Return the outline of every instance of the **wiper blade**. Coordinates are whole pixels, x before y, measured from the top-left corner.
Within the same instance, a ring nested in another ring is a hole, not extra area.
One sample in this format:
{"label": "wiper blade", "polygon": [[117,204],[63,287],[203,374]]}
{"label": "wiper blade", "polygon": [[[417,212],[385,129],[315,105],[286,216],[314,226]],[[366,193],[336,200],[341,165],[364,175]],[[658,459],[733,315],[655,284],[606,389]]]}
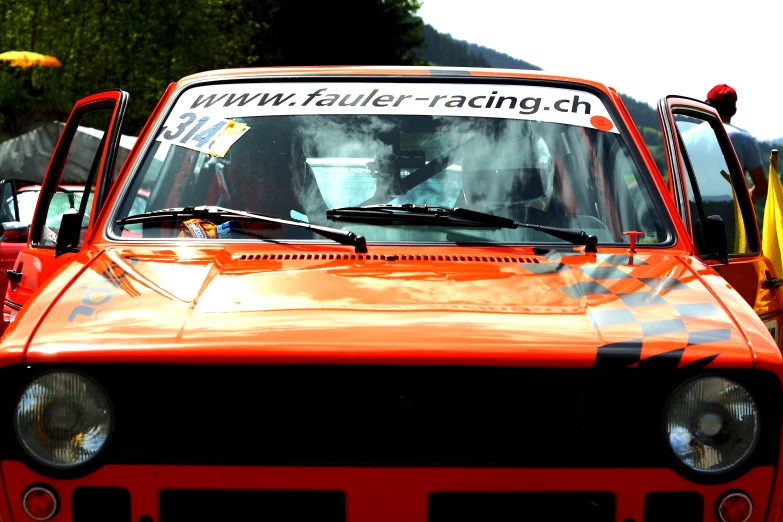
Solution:
{"label": "wiper blade", "polygon": [[436,206],[405,204],[396,205],[388,204],[379,204],[348,207],[340,207],[327,210],[326,215],[328,219],[365,222],[370,221],[398,221],[406,223],[417,222],[422,224],[447,225],[458,223],[462,225],[489,228],[517,228],[517,223],[512,220],[498,216],[467,209]]}
{"label": "wiper blade", "polygon": [[579,230],[568,229],[538,225],[518,223],[519,227],[534,229],[574,244],[585,245],[585,252],[592,253],[596,253],[598,240],[597,236],[588,234],[586,232]]}
{"label": "wiper blade", "polygon": [[341,244],[354,246],[357,253],[367,253],[365,238],[352,232],[335,228],[321,226],[254,213],[214,206],[200,206],[196,207],[172,208],[152,211],[116,220],[117,225],[122,225],[142,223],[150,223],[170,220],[189,219],[208,219],[213,218],[274,223],[307,229],[322,236],[333,240]]}
{"label": "wiper blade", "polygon": [[597,252],[597,237],[580,230],[568,229],[522,223],[506,218],[487,213],[461,208],[453,208],[438,206],[403,204],[397,205],[382,204],[374,205],[332,208],[327,211],[327,219],[362,222],[370,222],[374,221],[385,222],[416,223],[426,225],[455,225],[475,227],[514,229],[519,228],[527,228],[536,230],[569,242],[573,244],[585,245],[585,252]]}

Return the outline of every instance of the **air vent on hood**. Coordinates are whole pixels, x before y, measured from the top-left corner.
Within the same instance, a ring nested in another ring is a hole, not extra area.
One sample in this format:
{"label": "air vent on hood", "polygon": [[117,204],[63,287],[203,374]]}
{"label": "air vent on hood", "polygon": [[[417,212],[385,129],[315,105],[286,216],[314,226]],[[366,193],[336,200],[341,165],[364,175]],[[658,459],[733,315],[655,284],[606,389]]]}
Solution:
{"label": "air vent on hood", "polygon": [[503,263],[525,263],[532,264],[541,262],[538,257],[510,256],[464,255],[426,254],[338,254],[331,253],[317,254],[310,253],[306,254],[243,254],[237,258],[242,261],[277,260],[343,260],[394,261],[398,260],[405,261],[448,262],[480,262]]}

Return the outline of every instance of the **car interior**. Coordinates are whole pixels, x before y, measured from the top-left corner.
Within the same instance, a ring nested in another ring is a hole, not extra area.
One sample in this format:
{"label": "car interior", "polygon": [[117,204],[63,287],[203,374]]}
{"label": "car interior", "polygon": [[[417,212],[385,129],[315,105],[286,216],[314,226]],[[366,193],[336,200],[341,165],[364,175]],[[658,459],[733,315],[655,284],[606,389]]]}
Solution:
{"label": "car interior", "polygon": [[[453,241],[460,236],[464,241],[549,242],[554,238],[534,230],[471,229],[413,225],[395,226],[326,220],[326,209],[342,206],[409,203],[468,208],[527,223],[582,230],[604,243],[626,243],[625,230],[642,230],[651,243],[666,237],[647,190],[638,185],[640,178],[617,135],[569,125],[484,118],[444,118],[429,116],[386,116],[380,123],[365,116],[247,117],[250,129],[222,159],[177,146],[170,147],[153,183],[138,175],[132,194],[146,184],[152,189],[146,210],[204,205],[213,205],[350,230],[373,241]],[[304,228],[267,226],[263,238],[320,239]],[[142,227],[144,237],[175,237],[179,230],[176,222]],[[141,169],[145,170],[161,145],[157,141]],[[132,198],[126,202],[119,216],[130,216]],[[374,133],[372,124],[384,129]]]}

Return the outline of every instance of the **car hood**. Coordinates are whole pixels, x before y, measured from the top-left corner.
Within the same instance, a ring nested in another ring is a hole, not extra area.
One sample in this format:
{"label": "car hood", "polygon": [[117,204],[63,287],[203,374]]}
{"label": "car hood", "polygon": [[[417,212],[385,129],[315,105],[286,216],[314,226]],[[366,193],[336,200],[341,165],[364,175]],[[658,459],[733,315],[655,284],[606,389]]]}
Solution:
{"label": "car hood", "polygon": [[336,250],[287,250],[252,252],[192,247],[180,249],[107,249],[96,254],[51,308],[27,349],[27,361],[273,362],[382,362],[386,363],[513,364],[610,368],[633,367],[666,368],[716,366],[751,367],[752,355],[742,332],[702,281],[679,257],[668,255],[589,254],[550,251],[545,255],[503,256],[484,250],[398,252],[390,250],[362,255]]}

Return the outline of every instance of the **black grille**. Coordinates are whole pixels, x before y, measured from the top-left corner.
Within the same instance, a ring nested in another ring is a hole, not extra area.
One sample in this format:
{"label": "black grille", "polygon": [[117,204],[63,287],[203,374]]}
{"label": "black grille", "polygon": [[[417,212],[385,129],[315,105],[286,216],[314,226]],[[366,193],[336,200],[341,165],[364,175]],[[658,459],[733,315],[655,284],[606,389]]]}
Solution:
{"label": "black grille", "polygon": [[160,495],[160,522],[254,521],[297,522],[311,521],[326,522],[345,522],[345,493],[337,491],[233,491],[163,490]]}
{"label": "black grille", "polygon": [[644,522],[702,522],[704,513],[704,501],[702,495],[697,492],[654,492],[646,494],[645,500]]}
{"label": "black grille", "polygon": [[615,509],[614,495],[608,492],[588,493],[571,493],[547,492],[545,493],[452,493],[434,494],[430,496],[429,517],[430,522],[506,522],[523,520],[557,522],[613,522]]}
{"label": "black grille", "polygon": [[[167,372],[157,368],[152,379],[147,371],[141,393],[126,393],[135,386],[110,379],[105,385],[114,389],[117,423],[113,460],[124,461],[290,464],[357,465],[574,466],[660,465],[666,457],[659,451],[656,459],[638,446],[661,447],[659,414],[665,395],[646,392],[634,379],[611,379],[620,386],[616,391],[595,372],[560,372],[470,368],[290,367],[181,368]],[[627,434],[641,434],[640,440]]]}
{"label": "black grille", "polygon": [[131,498],[130,491],[124,488],[108,487],[86,487],[82,486],[75,489],[72,495],[72,508],[73,522],[131,522]]}
{"label": "black grille", "polygon": [[[642,467],[677,467],[668,451],[661,430],[661,413],[668,395],[680,383],[693,375],[678,371],[616,370],[568,370],[515,368],[368,366],[215,366],[111,365],[77,367],[103,384],[112,401],[116,422],[113,437],[98,463],[385,466]],[[775,464],[778,448],[780,421],[780,385],[772,374],[756,371],[722,373],[748,387],[760,404],[763,429],[759,446],[745,468],[761,464]],[[17,369],[0,369],[0,384],[16,388],[1,395],[11,409],[24,384],[45,368]],[[24,458],[8,422],[0,449],[6,458]]]}

